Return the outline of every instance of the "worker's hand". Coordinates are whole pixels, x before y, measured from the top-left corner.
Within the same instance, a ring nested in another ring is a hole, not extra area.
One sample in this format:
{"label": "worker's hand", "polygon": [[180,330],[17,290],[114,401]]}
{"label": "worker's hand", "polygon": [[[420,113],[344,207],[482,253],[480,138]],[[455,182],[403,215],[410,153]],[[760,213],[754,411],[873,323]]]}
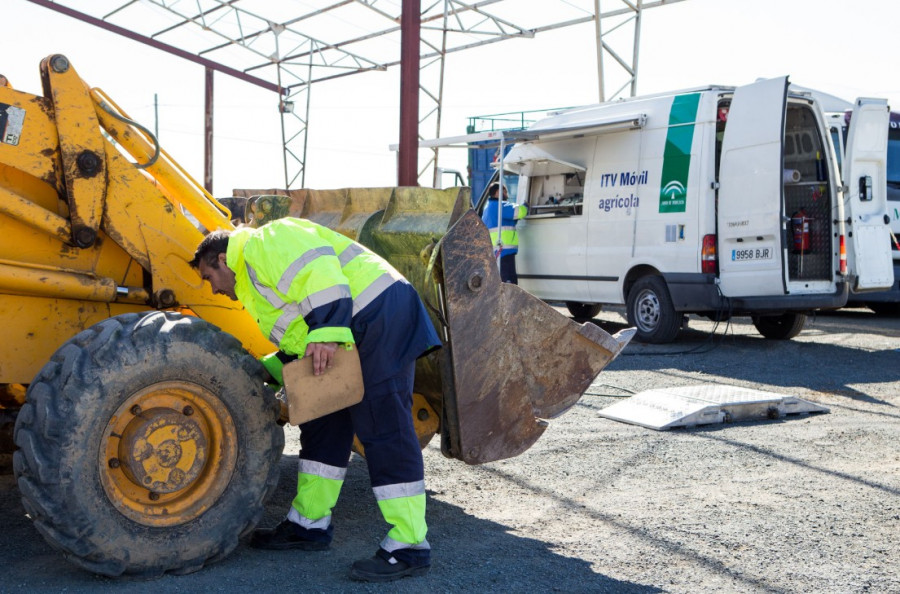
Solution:
{"label": "worker's hand", "polygon": [[326,369],[332,367],[334,357],[338,344],[333,342],[325,343],[320,343],[314,342],[307,345],[305,356],[312,358],[314,375],[320,375],[325,373]]}

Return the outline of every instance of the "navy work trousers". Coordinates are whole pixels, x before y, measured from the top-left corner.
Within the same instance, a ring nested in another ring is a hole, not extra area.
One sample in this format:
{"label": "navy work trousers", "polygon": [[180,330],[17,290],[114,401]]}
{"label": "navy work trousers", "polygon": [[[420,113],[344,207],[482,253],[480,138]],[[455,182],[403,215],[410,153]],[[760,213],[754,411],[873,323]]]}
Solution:
{"label": "navy work trousers", "polygon": [[500,271],[501,281],[514,284],[518,284],[518,280],[515,260],[516,254],[514,253],[500,257]]}
{"label": "navy work trousers", "polygon": [[300,425],[301,459],[310,460],[345,469],[348,464],[354,433],[358,436],[364,448],[371,481],[373,487],[424,480],[423,458],[412,420],[412,395],[415,364],[413,360],[399,373],[374,385],[365,385],[363,401],[353,406]]}

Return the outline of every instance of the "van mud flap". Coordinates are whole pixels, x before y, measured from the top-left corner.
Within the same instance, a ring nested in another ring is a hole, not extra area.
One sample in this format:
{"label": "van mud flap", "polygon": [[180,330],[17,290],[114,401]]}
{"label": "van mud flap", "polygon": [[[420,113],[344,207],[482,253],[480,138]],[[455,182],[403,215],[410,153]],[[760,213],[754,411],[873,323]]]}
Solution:
{"label": "van mud flap", "polygon": [[558,416],[573,406],[596,377],[627,345],[634,333],[633,329],[624,330],[613,336],[592,323],[578,324],[517,286],[501,282],[488,231],[473,210],[469,210],[452,226],[441,240],[434,265],[434,277],[440,288],[442,316],[448,348],[444,348],[443,393],[441,444],[444,455],[472,464],[479,464],[516,456],[531,447],[546,429],[548,419]]}

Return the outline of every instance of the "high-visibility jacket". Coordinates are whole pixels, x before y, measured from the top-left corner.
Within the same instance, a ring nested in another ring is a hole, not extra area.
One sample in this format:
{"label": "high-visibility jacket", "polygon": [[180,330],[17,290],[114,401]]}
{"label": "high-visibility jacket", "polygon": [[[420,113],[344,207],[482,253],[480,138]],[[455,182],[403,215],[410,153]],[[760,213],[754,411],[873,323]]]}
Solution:
{"label": "high-visibility jacket", "polygon": [[496,199],[489,199],[482,215],[482,220],[489,229],[492,245],[496,247],[498,236],[498,210],[501,215],[499,234],[502,244],[501,257],[517,253],[519,243],[516,228],[517,221],[527,215],[527,206],[514,204],[504,200],[498,209],[500,202]]}
{"label": "high-visibility jacket", "polygon": [[363,309],[394,283],[405,280],[397,271],[379,256],[343,235],[307,220],[283,217],[257,229],[246,228],[234,231],[229,239],[225,263],[236,275],[235,294],[271,341],[287,354],[303,356],[309,342],[354,343],[351,327],[352,317]]}
{"label": "high-visibility jacket", "polygon": [[285,353],[303,356],[308,342],[357,343],[365,388],[363,401],[349,408],[306,423],[301,431],[302,449],[296,494],[288,517],[314,539],[326,542],[331,540],[331,514],[344,481],[354,432],[365,446],[373,490],[385,520],[392,526],[381,546],[401,556],[428,556],[430,547],[426,539],[424,467],[411,413],[415,359],[441,344],[417,292],[393,267],[365,247],[330,229],[302,219],[283,218],[256,229],[238,229],[230,235],[225,261],[236,277],[235,294],[270,339]]}

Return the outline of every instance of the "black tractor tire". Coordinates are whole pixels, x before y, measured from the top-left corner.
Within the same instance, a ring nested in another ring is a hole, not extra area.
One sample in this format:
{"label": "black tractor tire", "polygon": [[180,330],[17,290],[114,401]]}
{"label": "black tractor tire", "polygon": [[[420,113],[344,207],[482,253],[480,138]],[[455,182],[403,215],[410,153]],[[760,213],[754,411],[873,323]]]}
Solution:
{"label": "black tractor tire", "polygon": [[592,319],[598,315],[602,309],[602,304],[584,303],[566,301],[565,304],[572,317],[578,319]]}
{"label": "black tractor tire", "polygon": [[767,339],[778,340],[787,340],[795,337],[801,332],[805,324],[806,318],[806,314],[789,312],[780,315],[770,316],[752,316],[752,322],[760,334]]}
{"label": "black tractor tire", "polygon": [[894,302],[869,302],[865,305],[879,316],[886,317],[895,317],[900,316],[900,303]]}
{"label": "black tractor tire", "polygon": [[636,281],[627,294],[626,309],[628,323],[636,328],[635,339],[645,343],[662,344],[672,342],[680,330],[682,316],[675,311],[672,300],[664,280],[658,276],[644,276]]}
{"label": "black tractor tire", "polygon": [[[31,383],[15,426],[14,470],[24,507],[45,539],[74,563],[99,575],[156,577],[165,573],[187,574],[228,555],[256,525],[279,478],[278,464],[284,444],[284,431],[277,423],[280,408],[271,390],[263,384],[263,368],[234,337],[200,319],[171,312],[152,312],[111,317],[80,333],[62,345]],[[186,460],[193,464],[186,471],[170,465]],[[145,470],[149,448],[155,453]]]}

